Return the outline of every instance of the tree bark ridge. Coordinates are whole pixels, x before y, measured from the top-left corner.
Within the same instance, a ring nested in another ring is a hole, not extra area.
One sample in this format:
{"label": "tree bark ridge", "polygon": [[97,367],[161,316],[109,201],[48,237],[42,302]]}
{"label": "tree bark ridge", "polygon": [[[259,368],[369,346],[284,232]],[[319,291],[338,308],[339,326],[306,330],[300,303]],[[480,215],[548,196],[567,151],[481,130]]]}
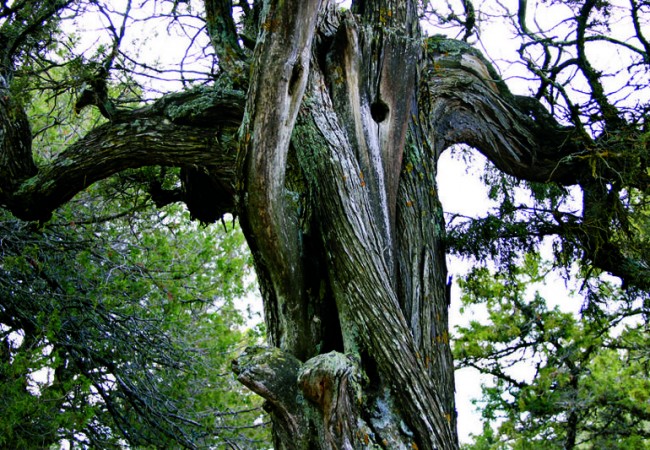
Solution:
{"label": "tree bark ridge", "polygon": [[[332,180],[326,184],[318,184],[319,197],[317,201],[321,228],[329,260],[330,276],[344,330],[345,351],[360,355],[366,348],[380,367],[380,372],[394,391],[408,420],[417,432],[417,445],[421,448],[455,448],[454,432],[451,428],[450,411],[444,411],[435,380],[422,375],[428,373],[416,355],[417,351],[409,328],[391,283],[390,270],[383,256],[381,233],[376,230],[370,196],[358,175],[359,167],[343,128],[339,125],[328,96],[323,90],[324,82],[314,77],[309,93],[310,116],[303,125],[316,130],[322,135],[311,138],[326,141],[320,145],[321,153],[303,155],[308,180],[315,185],[322,179]],[[383,324],[380,330],[373,324]],[[303,136],[301,140],[306,141],[310,136]],[[320,144],[312,143],[317,149]]]}
{"label": "tree bark ridge", "polygon": [[306,309],[302,307],[304,296],[304,278],[300,255],[298,221],[295,209],[286,204],[285,184],[289,143],[309,72],[312,42],[321,0],[268,1],[261,19],[261,27],[253,59],[253,68],[244,122],[242,126],[239,162],[241,185],[241,223],[254,256],[258,272],[266,272],[260,277],[271,282],[272,288],[266,290],[270,296],[267,306],[274,318],[270,334],[273,343],[303,359],[309,355],[314,344],[310,339],[309,318]]}

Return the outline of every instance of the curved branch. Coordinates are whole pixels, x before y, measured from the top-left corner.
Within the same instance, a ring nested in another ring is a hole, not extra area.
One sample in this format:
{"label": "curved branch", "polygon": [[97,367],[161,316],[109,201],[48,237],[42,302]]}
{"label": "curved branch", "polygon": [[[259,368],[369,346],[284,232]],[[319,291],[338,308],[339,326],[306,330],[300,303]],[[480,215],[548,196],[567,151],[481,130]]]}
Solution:
{"label": "curved branch", "polygon": [[277,302],[282,304],[290,316],[289,321],[299,332],[287,332],[286,328],[271,333],[274,344],[303,358],[309,354],[307,338],[309,321],[301,305],[303,301],[303,278],[296,221],[286,204],[285,187],[288,148],[297,114],[301,104],[309,71],[311,46],[321,0],[271,1],[266,7],[254,55],[250,89],[246,109],[246,119],[242,126],[242,140],[239,164],[242,182],[241,189],[242,229],[246,235],[256,260],[256,268],[261,277],[270,279]]}
{"label": "curved branch", "polygon": [[581,173],[587,169],[582,161],[574,157],[582,151],[572,139],[573,128],[560,126],[536,98],[513,96],[488,62],[475,50],[460,42],[435,37],[428,41],[429,58],[425,81],[428,85],[428,104],[421,106],[428,112],[437,154],[454,144],[465,143],[477,148],[501,170],[522,179],[544,182],[553,181],[566,185],[576,184]]}
{"label": "curved branch", "polygon": [[[40,168],[34,176],[24,180],[10,190],[1,192],[0,202],[13,212],[16,216],[25,220],[47,220],[53,210],[93,183],[123,170],[155,165],[181,167],[204,167],[209,174],[220,179],[226,194],[234,195],[236,153],[233,136],[243,114],[243,97],[237,93],[221,94],[210,91],[193,91],[164,97],[154,105],[128,113],[123,113],[115,121],[101,125],[73,144],[48,165]],[[230,200],[222,203],[234,204],[234,199]]]}
{"label": "curved branch", "polygon": [[[561,127],[536,98],[512,95],[497,77],[495,72],[478,52],[462,43],[437,37],[429,41],[430,55],[427,84],[430,104],[423,106],[428,112],[437,153],[456,143],[466,143],[478,149],[501,170],[520,179],[541,182],[555,182],[565,185],[580,185],[584,192],[592,191],[595,186],[606,185],[606,179],[616,179],[616,173],[610,169],[601,171],[598,179],[594,179],[591,155],[594,151],[580,145],[582,131],[568,127]],[[650,270],[645,262],[630,257],[616,244],[605,192],[596,201],[596,212],[591,212],[590,202],[585,201],[583,219],[579,224],[564,225],[540,231],[544,234],[558,234],[575,241],[583,252],[583,256],[597,267],[623,279],[626,284],[647,290]],[[610,123],[614,125],[616,114],[612,113]]]}

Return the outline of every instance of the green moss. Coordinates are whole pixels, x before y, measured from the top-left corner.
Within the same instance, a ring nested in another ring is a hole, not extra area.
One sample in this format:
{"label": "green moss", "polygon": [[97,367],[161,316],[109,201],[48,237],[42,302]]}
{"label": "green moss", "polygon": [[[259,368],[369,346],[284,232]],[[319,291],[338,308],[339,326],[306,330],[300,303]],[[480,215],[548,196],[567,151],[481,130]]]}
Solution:
{"label": "green moss", "polygon": [[305,175],[309,178],[314,176],[315,172],[315,167],[321,157],[327,154],[328,152],[324,139],[313,119],[307,114],[300,114],[293,131],[292,140],[296,149],[296,157],[301,168],[306,171]]}
{"label": "green moss", "polygon": [[[428,38],[425,42],[425,49],[427,54],[433,57],[442,55],[445,58],[435,58],[434,68],[456,68],[460,66],[463,55],[470,55],[475,57],[481,61],[485,66],[489,74],[490,78],[496,85],[501,95],[510,98],[512,95],[495,68],[479,50],[473,47],[464,41],[455,39],[450,39],[443,35],[438,34]],[[462,85],[457,87],[462,89]]]}

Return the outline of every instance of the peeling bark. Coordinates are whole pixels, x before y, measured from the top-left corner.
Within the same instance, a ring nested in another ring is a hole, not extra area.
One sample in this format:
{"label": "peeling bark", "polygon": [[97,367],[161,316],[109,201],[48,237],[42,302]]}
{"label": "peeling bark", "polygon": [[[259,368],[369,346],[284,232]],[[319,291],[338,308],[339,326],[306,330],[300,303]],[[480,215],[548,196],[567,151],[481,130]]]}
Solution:
{"label": "peeling bark", "polygon": [[261,28],[253,58],[252,84],[249,90],[245,119],[242,128],[240,163],[241,195],[241,224],[255,258],[256,269],[262,280],[269,282],[268,296],[274,299],[267,303],[267,314],[271,314],[276,320],[270,320],[272,337],[277,346],[289,350],[300,358],[308,357],[314,346],[309,329],[310,317],[302,306],[304,285],[303,269],[301,264],[296,211],[287,204],[285,189],[288,150],[294,123],[300,106],[309,70],[311,47],[317,14],[320,6],[320,0],[296,0],[287,2],[273,1],[267,3],[261,19]]}

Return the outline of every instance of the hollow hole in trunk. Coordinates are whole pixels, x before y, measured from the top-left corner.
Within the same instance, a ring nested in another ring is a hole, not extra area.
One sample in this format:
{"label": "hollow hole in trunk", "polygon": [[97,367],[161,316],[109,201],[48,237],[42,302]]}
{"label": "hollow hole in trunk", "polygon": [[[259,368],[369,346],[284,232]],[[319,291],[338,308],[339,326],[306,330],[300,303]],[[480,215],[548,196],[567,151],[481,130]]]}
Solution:
{"label": "hollow hole in trunk", "polygon": [[367,383],[365,389],[370,397],[374,398],[381,397],[383,389],[382,378],[376,360],[372,357],[370,355],[367,349],[362,349],[360,353],[361,367],[365,375]]}
{"label": "hollow hole in trunk", "polygon": [[296,85],[297,85],[302,75],[303,70],[302,65],[299,59],[293,67],[291,77],[289,81],[288,88],[288,93],[291,97],[294,94]]}
{"label": "hollow hole in trunk", "polygon": [[371,115],[373,119],[376,123],[380,123],[385,120],[389,112],[389,108],[387,104],[380,99],[379,99],[372,103],[370,107]]}

